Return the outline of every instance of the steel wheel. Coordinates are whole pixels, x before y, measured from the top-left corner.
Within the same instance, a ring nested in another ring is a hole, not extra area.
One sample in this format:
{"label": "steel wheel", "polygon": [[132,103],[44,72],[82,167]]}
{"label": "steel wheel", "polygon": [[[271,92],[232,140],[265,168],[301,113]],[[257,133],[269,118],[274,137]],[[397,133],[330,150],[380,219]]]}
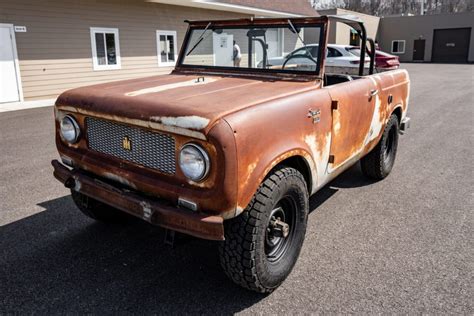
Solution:
{"label": "steel wheel", "polygon": [[290,196],[286,196],[278,202],[275,209],[272,210],[268,223],[265,239],[265,252],[268,262],[276,262],[284,256],[289,246],[294,235],[294,224],[296,212],[296,201]]}
{"label": "steel wheel", "polygon": [[398,145],[399,122],[398,117],[394,114],[392,114],[386,125],[381,138],[379,142],[374,149],[361,159],[361,168],[363,173],[370,178],[377,180],[382,180],[390,173],[394,165],[396,157]]}
{"label": "steel wheel", "polygon": [[270,293],[281,284],[290,273],[298,258],[304,239],[306,228],[309,205],[307,185],[302,174],[293,168],[282,166],[274,171],[262,182],[253,199],[241,215],[225,222],[225,241],[221,243],[219,248],[222,267],[227,275],[236,283],[248,289],[262,293]]}
{"label": "steel wheel", "polygon": [[397,131],[394,125],[389,131],[389,132],[384,145],[384,155],[383,153],[384,159],[384,163],[387,165],[391,164],[392,160],[393,160],[394,146],[395,139]]}

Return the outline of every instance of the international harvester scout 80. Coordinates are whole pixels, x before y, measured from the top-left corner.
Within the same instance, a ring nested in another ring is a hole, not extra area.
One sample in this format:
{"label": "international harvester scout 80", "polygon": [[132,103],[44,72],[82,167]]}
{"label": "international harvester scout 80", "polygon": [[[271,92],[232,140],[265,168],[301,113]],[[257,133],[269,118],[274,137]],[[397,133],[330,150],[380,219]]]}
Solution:
{"label": "international harvester scout 80", "polygon": [[[122,81],[74,89],[63,93],[55,102],[56,142],[61,161],[52,161],[55,177],[71,190],[73,199],[83,213],[99,221],[112,222],[133,215],[164,228],[219,242],[220,260],[225,273],[240,286],[259,292],[270,292],[279,286],[291,271],[298,257],[305,236],[309,207],[309,197],[342,172],[360,160],[363,173],[370,178],[383,179],[390,173],[397,153],[398,137],[408,126],[409,77],[405,69],[374,74],[374,42],[367,37],[362,21],[350,17],[320,17],[281,19],[250,19],[219,21],[190,21],[174,71],[168,75]],[[325,64],[328,28],[330,23],[348,23],[361,37],[360,65],[354,73]],[[280,56],[285,57],[281,65],[270,65],[267,60]],[[163,53],[173,55],[173,47],[168,46]],[[287,54],[303,47],[298,54]]]}

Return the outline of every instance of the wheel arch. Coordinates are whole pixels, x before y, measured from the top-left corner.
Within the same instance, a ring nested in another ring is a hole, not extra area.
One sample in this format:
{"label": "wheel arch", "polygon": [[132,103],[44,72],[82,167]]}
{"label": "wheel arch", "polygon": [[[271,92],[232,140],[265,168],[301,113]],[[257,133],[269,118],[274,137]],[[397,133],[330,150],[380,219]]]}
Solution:
{"label": "wheel arch", "polygon": [[285,158],[278,163],[271,169],[267,173],[264,178],[265,179],[270,175],[271,175],[273,171],[281,167],[281,166],[285,166],[293,168],[299,171],[303,176],[305,180],[307,187],[308,192],[311,192],[313,186],[313,182],[311,168],[307,160],[301,155],[295,155],[290,157]]}
{"label": "wheel arch", "polygon": [[304,149],[292,149],[277,155],[267,163],[261,162],[252,168],[253,170],[251,174],[247,174],[247,181],[245,181],[244,186],[239,188],[239,199],[235,216],[237,216],[243,212],[260,185],[273,171],[281,166],[285,166],[294,168],[302,174],[306,182],[308,193],[311,194],[314,184],[318,180],[313,177],[317,176],[316,166],[309,152]]}
{"label": "wheel arch", "polygon": [[[402,119],[402,108],[401,104],[400,104],[396,106],[393,110],[390,116],[393,114],[395,114],[396,115],[398,119],[398,123],[400,124]],[[386,118],[389,119],[389,118],[390,117]]]}

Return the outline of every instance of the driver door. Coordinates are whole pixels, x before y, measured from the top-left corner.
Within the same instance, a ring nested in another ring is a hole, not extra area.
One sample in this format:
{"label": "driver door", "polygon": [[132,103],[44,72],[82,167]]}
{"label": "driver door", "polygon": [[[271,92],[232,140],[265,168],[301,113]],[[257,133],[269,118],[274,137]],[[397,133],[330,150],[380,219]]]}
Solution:
{"label": "driver door", "polygon": [[330,164],[328,170],[331,172],[344,164],[359,154],[364,148],[369,135],[374,114],[375,104],[377,98],[375,96],[378,92],[377,84],[369,78],[363,78],[327,87],[332,101],[332,133],[330,153]]}

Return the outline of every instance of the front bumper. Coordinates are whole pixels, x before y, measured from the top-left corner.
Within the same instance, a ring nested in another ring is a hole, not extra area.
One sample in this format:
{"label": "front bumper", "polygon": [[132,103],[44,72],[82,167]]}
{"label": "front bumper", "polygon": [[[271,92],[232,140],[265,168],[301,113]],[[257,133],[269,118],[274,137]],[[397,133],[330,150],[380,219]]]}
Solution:
{"label": "front bumper", "polygon": [[79,170],[70,170],[55,159],[52,163],[55,178],[67,186],[76,191],[135,216],[147,221],[152,224],[177,231],[197,237],[212,240],[224,240],[224,235],[223,218],[219,216],[211,216],[204,214],[181,209],[168,205],[163,201],[156,200],[102,181],[95,178]]}

